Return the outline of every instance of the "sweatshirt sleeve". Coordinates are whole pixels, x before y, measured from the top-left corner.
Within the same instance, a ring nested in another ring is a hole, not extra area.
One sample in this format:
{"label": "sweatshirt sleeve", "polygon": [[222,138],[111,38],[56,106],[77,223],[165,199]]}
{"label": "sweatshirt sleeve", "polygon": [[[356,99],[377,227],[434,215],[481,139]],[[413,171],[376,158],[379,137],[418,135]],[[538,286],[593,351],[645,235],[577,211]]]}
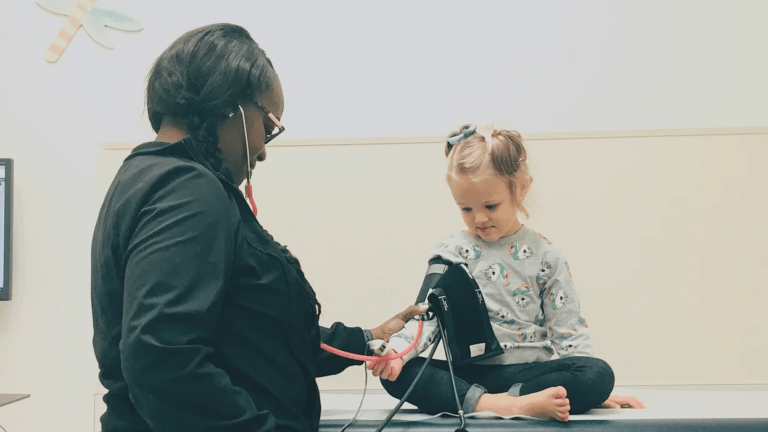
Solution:
{"label": "sweatshirt sleeve", "polygon": [[[414,349],[401,358],[404,364],[416,357],[427,349],[434,342],[439,330],[436,319],[424,321],[422,333]],[[417,334],[419,321],[413,319],[408,321],[402,330],[391,337],[388,347],[399,353],[405,351],[413,342]]]}
{"label": "sweatshirt sleeve", "polygon": [[588,330],[586,320],[580,315],[580,305],[569,266],[567,262],[557,249],[553,247],[545,259],[545,264],[551,265],[552,270],[551,274],[544,286],[542,307],[547,321],[547,335],[554,349],[560,357],[575,356],[593,356],[593,346]]}
{"label": "sweatshirt sleeve", "polygon": [[[476,252],[479,257],[479,247],[476,245],[467,245],[459,244],[455,236],[452,236],[445,239],[432,248],[429,254],[431,263],[442,260],[444,263],[463,264],[467,264],[467,257],[471,254],[472,258]],[[429,348],[435,340],[439,331],[436,318],[424,322],[422,333],[414,349],[402,357],[404,364]],[[415,339],[418,329],[419,320],[411,319],[402,330],[391,337],[388,346],[398,352],[402,352],[408,348]],[[427,293],[423,291],[424,298]],[[426,289],[422,286],[422,291]]]}
{"label": "sweatshirt sleeve", "polygon": [[[355,354],[366,355],[367,347],[364,334],[362,329],[358,327],[348,327],[341,323],[334,323],[330,328],[320,327],[320,333],[322,342],[332,347]],[[340,373],[350,366],[362,364],[362,362],[350,359],[333,354],[321,349],[319,353],[316,373],[318,377],[333,375]]]}

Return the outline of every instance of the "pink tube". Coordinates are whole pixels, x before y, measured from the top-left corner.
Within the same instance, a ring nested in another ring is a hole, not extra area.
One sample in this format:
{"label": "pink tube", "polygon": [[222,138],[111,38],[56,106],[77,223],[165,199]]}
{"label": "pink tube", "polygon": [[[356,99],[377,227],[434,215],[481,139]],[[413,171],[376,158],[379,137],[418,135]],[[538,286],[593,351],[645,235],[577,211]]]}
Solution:
{"label": "pink tube", "polygon": [[404,357],[408,353],[416,346],[421,335],[423,326],[423,322],[419,321],[417,333],[415,339],[407,349],[400,353],[391,355],[379,356],[367,356],[350,353],[340,350],[323,343],[320,344],[321,348],[331,353],[347,358],[360,361],[381,362],[388,361]]}

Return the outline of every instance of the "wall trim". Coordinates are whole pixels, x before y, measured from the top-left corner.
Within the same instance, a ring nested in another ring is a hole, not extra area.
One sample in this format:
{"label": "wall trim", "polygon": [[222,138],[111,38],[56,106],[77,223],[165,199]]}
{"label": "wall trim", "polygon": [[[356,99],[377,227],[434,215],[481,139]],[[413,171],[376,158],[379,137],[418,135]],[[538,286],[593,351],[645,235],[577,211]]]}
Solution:
{"label": "wall trim", "polygon": [[[715,128],[681,129],[633,130],[572,132],[532,133],[523,133],[523,138],[527,141],[584,139],[600,139],[652,137],[687,136],[756,135],[768,135],[768,127],[743,127],[739,128]],[[342,146],[359,145],[395,145],[432,144],[444,142],[446,136],[395,136],[393,137],[354,137],[307,139],[287,139],[277,140],[268,146],[273,147]],[[105,150],[131,150],[140,143],[134,142],[105,142],[100,144]]]}

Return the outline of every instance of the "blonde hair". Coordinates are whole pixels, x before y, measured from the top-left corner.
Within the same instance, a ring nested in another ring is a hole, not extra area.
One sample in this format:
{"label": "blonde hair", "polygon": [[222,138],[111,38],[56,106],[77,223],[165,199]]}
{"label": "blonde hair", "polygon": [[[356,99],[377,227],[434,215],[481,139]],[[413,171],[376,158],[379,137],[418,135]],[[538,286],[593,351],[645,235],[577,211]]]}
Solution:
{"label": "blonde hair", "polygon": [[[485,132],[490,134],[491,143],[487,142],[485,137],[478,131],[474,131],[468,123],[458,131],[451,133],[451,138],[446,145],[445,153],[448,159],[448,164],[446,180],[449,184],[458,179],[458,175],[466,175],[475,181],[479,180],[494,172],[508,180],[514,203],[521,214],[528,218],[529,213],[524,200],[530,186],[532,179],[529,173],[527,162],[527,153],[523,145],[522,137],[517,131],[505,130],[492,130]],[[455,138],[463,133],[467,138]]]}

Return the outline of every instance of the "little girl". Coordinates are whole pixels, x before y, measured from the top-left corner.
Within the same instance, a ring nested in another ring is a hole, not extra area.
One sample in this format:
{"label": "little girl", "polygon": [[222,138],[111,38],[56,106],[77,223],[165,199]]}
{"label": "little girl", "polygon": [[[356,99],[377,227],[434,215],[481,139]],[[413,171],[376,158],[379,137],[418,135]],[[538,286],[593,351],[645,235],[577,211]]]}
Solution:
{"label": "little girl", "polygon": [[[521,137],[517,132],[465,125],[448,139],[446,150],[448,159],[447,182],[468,229],[446,238],[432,250],[431,257],[467,265],[481,288],[495,335],[504,350],[502,354],[454,369],[459,397],[464,412],[489,411],[502,415],[522,415],[567,421],[570,413],[578,414],[599,406],[610,407],[628,406],[644,408],[636,398],[611,396],[614,383],[614,373],[607,363],[592,356],[593,349],[587,322],[580,314],[580,307],[568,263],[553,243],[519,221],[518,214],[529,216],[523,201],[532,182]],[[436,320],[425,322],[422,335],[415,349],[401,359],[368,364],[390,395],[402,399],[426,359],[417,356],[428,347],[438,331]],[[456,412],[456,402],[447,363],[433,359],[407,401],[427,413]],[[416,333],[417,321],[410,321],[403,330],[389,340],[390,353],[400,352],[410,345]]]}

